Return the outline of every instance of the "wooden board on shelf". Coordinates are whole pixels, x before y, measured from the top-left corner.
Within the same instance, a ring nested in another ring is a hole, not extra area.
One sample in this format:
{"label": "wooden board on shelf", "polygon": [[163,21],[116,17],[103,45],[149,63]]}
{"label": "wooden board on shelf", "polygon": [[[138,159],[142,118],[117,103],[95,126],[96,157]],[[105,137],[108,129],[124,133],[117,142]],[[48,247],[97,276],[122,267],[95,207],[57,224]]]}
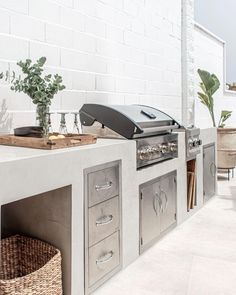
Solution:
{"label": "wooden board on shelf", "polygon": [[187,201],[187,210],[190,211],[190,209],[194,209],[194,207],[196,203],[196,159],[194,159],[187,162]]}
{"label": "wooden board on shelf", "polygon": [[194,182],[194,174],[193,172],[189,172],[187,173],[188,179],[187,178],[188,183],[187,198],[187,210],[189,211],[191,208],[193,194],[192,194]]}
{"label": "wooden board on shelf", "polygon": [[194,159],[187,162],[187,171],[190,172],[194,172],[195,174],[196,164],[196,160]]}
{"label": "wooden board on shelf", "polygon": [[43,138],[28,137],[24,137],[11,135],[4,135],[0,136],[0,145],[14,146],[21,147],[40,149],[51,150],[63,148],[67,148],[72,147],[86,145],[91,144],[95,144],[97,140],[97,136],[90,134],[68,134],[63,138],[55,139],[51,140]]}
{"label": "wooden board on shelf", "polygon": [[192,194],[191,205],[191,209],[194,209],[196,197],[196,176],[194,172],[193,175],[193,181]]}

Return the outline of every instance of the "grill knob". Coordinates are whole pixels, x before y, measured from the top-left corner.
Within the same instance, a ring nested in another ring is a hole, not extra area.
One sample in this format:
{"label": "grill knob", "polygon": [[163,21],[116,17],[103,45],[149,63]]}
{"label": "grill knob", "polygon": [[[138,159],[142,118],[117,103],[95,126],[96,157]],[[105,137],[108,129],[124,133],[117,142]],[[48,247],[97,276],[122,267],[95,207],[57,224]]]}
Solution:
{"label": "grill knob", "polygon": [[150,152],[150,147],[144,147],[138,150],[138,155],[141,160],[145,160],[150,153],[151,151]]}
{"label": "grill knob", "polygon": [[160,144],[160,150],[162,154],[166,154],[168,151],[168,146],[166,144],[162,144],[161,146]]}
{"label": "grill knob", "polygon": [[192,138],[189,138],[188,143],[189,148],[192,149],[194,145],[194,142]]}
{"label": "grill knob", "polygon": [[155,154],[160,152],[161,151],[160,146],[154,146],[151,148],[153,153],[155,153]]}
{"label": "grill knob", "polygon": [[176,152],[177,150],[177,144],[175,143],[169,143],[168,147],[169,145],[169,151],[172,152]]}
{"label": "grill knob", "polygon": [[197,146],[203,145],[202,144],[202,140],[200,139],[198,140],[197,141]]}

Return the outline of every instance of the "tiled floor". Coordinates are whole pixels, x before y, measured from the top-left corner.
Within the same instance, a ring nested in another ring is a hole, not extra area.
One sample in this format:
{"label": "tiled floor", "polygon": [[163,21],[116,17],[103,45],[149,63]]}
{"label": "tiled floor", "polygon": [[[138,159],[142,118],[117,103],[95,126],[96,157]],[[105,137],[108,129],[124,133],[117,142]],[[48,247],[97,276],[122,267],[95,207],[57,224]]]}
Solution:
{"label": "tiled floor", "polygon": [[236,180],[229,181],[219,181],[218,196],[209,201],[206,206],[186,222],[177,228],[128,267],[95,292],[96,295],[206,295],[236,295]]}

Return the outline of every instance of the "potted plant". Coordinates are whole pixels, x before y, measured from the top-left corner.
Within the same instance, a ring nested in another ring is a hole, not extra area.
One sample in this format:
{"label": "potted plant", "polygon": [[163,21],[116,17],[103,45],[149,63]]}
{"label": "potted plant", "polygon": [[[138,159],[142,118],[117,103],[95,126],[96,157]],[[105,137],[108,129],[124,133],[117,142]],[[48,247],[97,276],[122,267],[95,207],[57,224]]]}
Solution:
{"label": "potted plant", "polygon": [[200,77],[201,80],[200,85],[202,92],[198,92],[198,96],[202,104],[203,103],[208,109],[212,120],[213,126],[213,127],[224,128],[225,126],[225,121],[231,117],[232,111],[222,110],[218,126],[216,126],[216,123],[214,109],[214,100],[213,96],[219,88],[220,86],[220,82],[216,75],[210,73],[204,70],[198,69],[198,73]]}
{"label": "potted plant", "polygon": [[236,128],[225,128],[225,123],[230,117],[233,111],[223,110],[221,112],[220,118],[218,126],[216,126],[215,114],[214,109],[214,100],[213,96],[219,88],[220,84],[219,80],[216,75],[210,73],[204,70],[197,69],[201,80],[200,85],[202,92],[198,92],[198,96],[200,100],[208,109],[213,123],[213,127],[217,127],[217,133],[218,141],[217,140],[218,160],[218,167],[223,168],[231,168],[235,166],[236,162],[235,154],[236,148]]}
{"label": "potted plant", "polygon": [[22,92],[28,95],[32,100],[36,107],[37,120],[41,128],[43,137],[48,137],[48,114],[50,110],[50,106],[55,94],[66,88],[62,83],[62,77],[57,74],[53,75],[50,74],[46,75],[43,74],[44,70],[44,66],[46,62],[46,57],[41,57],[33,64],[30,59],[26,59],[26,61],[21,61],[16,64],[21,68],[23,75],[17,77],[13,71],[12,75],[8,72],[4,75],[2,72],[0,75],[0,79],[6,78],[6,80],[10,79],[11,85],[11,90],[18,92]]}

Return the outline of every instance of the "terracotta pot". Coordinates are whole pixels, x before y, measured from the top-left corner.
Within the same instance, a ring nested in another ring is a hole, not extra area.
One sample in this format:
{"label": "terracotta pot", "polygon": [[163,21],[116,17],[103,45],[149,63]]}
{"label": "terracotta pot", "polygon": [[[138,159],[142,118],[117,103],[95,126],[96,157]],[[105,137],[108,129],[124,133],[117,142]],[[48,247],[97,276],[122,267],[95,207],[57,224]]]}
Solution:
{"label": "terracotta pot", "polygon": [[236,166],[236,128],[218,128],[217,131],[217,140],[218,160],[218,167],[221,168],[231,168]]}
{"label": "terracotta pot", "polygon": [[219,128],[217,129],[217,133],[218,145],[217,143],[218,150],[224,149],[233,150],[235,149],[236,151],[236,128]]}
{"label": "terracotta pot", "polygon": [[218,168],[232,168],[236,166],[236,151],[234,150],[218,150],[217,159],[217,163]]}

